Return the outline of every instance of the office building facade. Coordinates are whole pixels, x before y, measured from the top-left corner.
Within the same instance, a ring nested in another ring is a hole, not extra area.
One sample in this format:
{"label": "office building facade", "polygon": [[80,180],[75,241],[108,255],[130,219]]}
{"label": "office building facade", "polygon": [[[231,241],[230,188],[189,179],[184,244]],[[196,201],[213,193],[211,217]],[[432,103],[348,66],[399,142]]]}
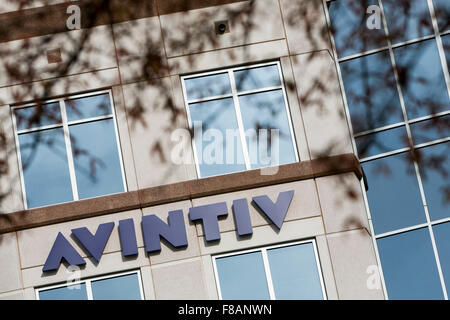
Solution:
{"label": "office building facade", "polygon": [[157,299],[307,299],[322,300],[367,299],[448,299],[447,284],[450,280],[450,208],[448,202],[450,78],[450,7],[445,0],[396,1],[386,0],[344,0],[154,1],[53,1],[49,3],[5,4],[0,16],[0,37],[0,108],[2,151],[0,238],[0,299]]}

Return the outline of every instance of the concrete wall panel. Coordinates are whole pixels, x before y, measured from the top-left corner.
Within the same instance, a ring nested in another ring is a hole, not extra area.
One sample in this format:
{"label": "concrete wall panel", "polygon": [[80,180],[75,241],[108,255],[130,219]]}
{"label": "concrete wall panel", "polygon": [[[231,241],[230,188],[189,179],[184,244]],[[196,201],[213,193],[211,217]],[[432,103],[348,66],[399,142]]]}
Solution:
{"label": "concrete wall panel", "polygon": [[18,245],[17,242],[16,233],[9,233],[7,234],[0,235],[0,269],[2,273],[2,277],[0,283],[0,293],[17,290],[22,288],[21,269]]}

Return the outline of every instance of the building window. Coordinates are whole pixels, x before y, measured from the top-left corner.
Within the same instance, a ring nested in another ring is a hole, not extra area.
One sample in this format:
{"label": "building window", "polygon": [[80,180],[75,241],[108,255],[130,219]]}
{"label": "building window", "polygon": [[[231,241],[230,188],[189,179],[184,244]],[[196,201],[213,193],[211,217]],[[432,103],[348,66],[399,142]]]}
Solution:
{"label": "building window", "polygon": [[223,255],[213,257],[216,280],[220,299],[231,300],[270,300],[279,299],[288,300],[292,299],[299,300],[320,300],[326,298],[315,241],[304,241],[302,242],[270,247]]}
{"label": "building window", "polygon": [[[354,136],[355,146],[367,178],[368,186],[366,196],[379,259],[381,263],[386,295],[390,299],[448,299],[450,275],[450,259],[448,253],[448,230],[450,223],[450,206],[448,200],[448,183],[450,144],[450,63],[450,29],[449,25],[450,3],[446,0],[367,0],[363,1],[341,0],[327,1],[329,23],[333,31],[336,57],[345,94],[346,105]],[[380,28],[369,29],[366,24],[368,18],[367,9],[371,4],[380,8]],[[431,161],[438,164],[440,171],[434,170]],[[423,157],[411,156],[417,150]]]}
{"label": "building window", "polygon": [[200,177],[206,177],[290,163],[298,161],[298,155],[281,70],[280,63],[276,62],[266,64],[237,68],[187,76],[182,78],[185,100],[190,126],[194,133],[193,143],[198,175]]}
{"label": "building window", "polygon": [[42,104],[32,104],[23,106],[13,107],[13,117],[16,135],[16,141],[20,164],[23,193],[26,208],[33,208],[127,191],[112,100],[110,90],[86,95],[74,96],[46,102]]}
{"label": "building window", "polygon": [[38,300],[144,300],[140,271],[134,271],[115,275],[95,278],[87,280],[70,282],[70,286],[66,284],[43,288],[36,289],[36,296]]}

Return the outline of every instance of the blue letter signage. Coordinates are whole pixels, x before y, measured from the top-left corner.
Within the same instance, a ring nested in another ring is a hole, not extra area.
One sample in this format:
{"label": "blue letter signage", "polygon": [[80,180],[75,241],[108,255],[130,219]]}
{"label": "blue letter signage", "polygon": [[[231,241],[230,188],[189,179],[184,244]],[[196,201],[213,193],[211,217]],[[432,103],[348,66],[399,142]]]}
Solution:
{"label": "blue letter signage", "polygon": [[277,227],[280,230],[283,223],[292,199],[293,198],[294,190],[280,193],[276,202],[274,204],[267,195],[255,197],[254,196],[253,200],[256,204]]}
{"label": "blue letter signage", "polygon": [[247,199],[242,199],[234,200],[232,208],[236,226],[237,230],[239,236],[249,235],[253,233],[252,226],[250,218],[250,214]]}
{"label": "blue letter signage", "polygon": [[108,223],[100,224],[94,236],[86,227],[74,229],[71,230],[73,235],[78,239],[83,246],[93,257],[98,263],[102,255],[107,242],[114,226],[113,222]]}
{"label": "blue letter signage", "polygon": [[214,241],[220,239],[220,232],[218,224],[218,216],[228,216],[228,211],[227,206],[225,202],[224,202],[214,204],[195,207],[189,209],[189,217],[191,221],[202,220],[206,241]]}
{"label": "blue letter signage", "polygon": [[[183,210],[169,211],[168,218],[168,224],[155,215],[143,216],[141,224],[145,247],[148,253],[161,251],[161,237],[175,248],[186,247],[188,243],[184,218]],[[196,221],[201,220],[204,230],[205,238],[207,242],[220,240],[220,234],[218,218],[228,216],[228,210],[226,202],[212,204],[189,208],[188,216],[190,221]],[[86,227],[71,230],[73,235],[92,257],[99,262],[114,227],[114,222],[100,224],[94,236]],[[294,190],[281,192],[275,203],[267,195],[253,197],[253,202],[260,211],[279,229],[281,228],[294,194]],[[55,241],[43,268],[43,272],[57,270],[63,258],[71,265],[81,266],[87,264],[76,250],[60,232]],[[118,228],[122,250],[122,255],[125,257],[138,255],[138,249],[134,222],[132,218],[119,221]],[[232,209],[237,231],[239,236],[251,235],[253,233],[248,202],[245,198],[232,201]]]}
{"label": "blue letter signage", "polygon": [[155,215],[144,216],[142,219],[142,227],[146,251],[149,253],[161,250],[160,237],[162,237],[175,247],[183,247],[188,245],[186,232],[183,213],[182,210],[170,211],[168,219],[169,224],[165,223]]}
{"label": "blue letter signage", "polygon": [[63,258],[71,265],[76,265],[78,266],[87,264],[84,260],[68,241],[63,235],[59,232],[43,268],[44,273],[46,271],[57,270]]}
{"label": "blue letter signage", "polygon": [[133,219],[129,218],[131,219],[127,219],[119,221],[119,234],[122,250],[123,257],[134,256],[138,254],[138,248],[135,229]]}

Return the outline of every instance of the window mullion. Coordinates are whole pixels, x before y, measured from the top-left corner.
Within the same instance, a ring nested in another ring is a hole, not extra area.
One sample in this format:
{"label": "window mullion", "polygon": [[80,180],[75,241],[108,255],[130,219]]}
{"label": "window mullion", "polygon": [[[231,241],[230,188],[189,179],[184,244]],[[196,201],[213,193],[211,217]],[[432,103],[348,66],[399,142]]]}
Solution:
{"label": "window mullion", "polygon": [[[190,134],[190,145],[192,149],[193,153],[192,154],[195,162],[195,166],[198,178],[202,177],[200,169],[200,161],[203,161],[202,152],[200,154],[200,159],[197,150],[197,146],[195,140],[195,135],[194,124],[191,118],[190,109],[190,105],[188,101],[188,99],[186,87],[185,83],[186,79],[182,79],[181,83],[182,87],[184,101],[187,118],[187,127],[191,130],[192,134],[191,136]],[[203,137],[200,138],[203,139]]]}
{"label": "window mullion", "polygon": [[237,93],[236,84],[233,72],[233,70],[228,70],[232,91],[234,104],[236,116],[237,119],[240,136],[243,154],[245,162],[246,170],[250,170],[251,168],[251,164],[248,149],[245,132],[240,108],[239,99]]}
{"label": "window mullion", "polygon": [[77,187],[76,176],[74,165],[72,149],[70,138],[70,135],[68,123],[66,111],[66,107],[65,103],[62,98],[60,101],[62,121],[63,123],[64,136],[66,147],[67,156],[70,176],[73,195],[74,201],[79,200],[78,189]]}
{"label": "window mullion", "polygon": [[281,67],[281,63],[277,62],[278,73],[280,80],[282,93],[283,93],[284,102],[285,106],[285,110],[288,121],[289,130],[291,137],[294,154],[296,161],[299,162],[300,158],[298,150],[297,141],[294,130],[291,112],[287,95],[287,90],[285,86],[285,82],[283,74]]}
{"label": "window mullion", "polygon": [[[428,226],[429,234],[430,232],[431,242],[435,259],[437,265],[438,273],[445,301],[446,300],[448,300],[448,295],[444,277],[441,265],[438,251],[436,243],[434,234],[433,227],[430,223]],[[428,209],[426,206],[425,208],[428,216]]]}
{"label": "window mullion", "polygon": [[428,209],[428,206],[421,178],[419,166],[416,160],[414,160],[414,166],[418,182],[420,192],[422,199],[423,204],[427,223],[428,230],[430,235],[433,252],[438,271],[439,278],[441,283],[441,285],[445,299],[448,300],[448,296],[444,278],[436,243],[434,235],[433,228],[431,224],[431,220]]}
{"label": "window mullion", "polygon": [[40,127],[25,129],[19,130],[17,131],[16,129],[17,135],[32,133],[39,131],[43,131],[52,129],[61,128],[62,126],[62,124],[51,124],[53,125],[49,125]]}
{"label": "window mullion", "polygon": [[94,300],[93,297],[92,291],[91,280],[87,280],[86,283],[86,288],[88,300]]}
{"label": "window mullion", "polygon": [[447,62],[441,37],[439,32],[439,28],[436,16],[436,13],[433,4],[432,0],[427,0],[434,32],[434,36],[436,37],[436,42],[443,72],[449,96],[450,98],[450,77],[448,69],[450,66],[447,66]]}
{"label": "window mullion", "polygon": [[272,300],[276,300],[275,292],[274,291],[273,282],[270,269],[267,252],[267,249],[262,249],[262,251],[261,251],[263,259],[264,267],[266,275],[267,283],[269,291],[270,299]]}
{"label": "window mullion", "polygon": [[12,114],[13,128],[15,133],[14,135],[15,141],[15,145],[17,153],[19,168],[21,186],[22,194],[22,199],[25,211],[27,209],[28,209],[27,197],[26,193],[25,184],[24,172],[22,162],[21,148],[20,146],[19,137],[15,113],[13,111]]}
{"label": "window mullion", "polygon": [[[142,269],[141,267],[136,273],[138,280],[139,288],[141,299],[142,300],[146,300],[145,297],[144,289],[143,288],[142,273]],[[131,274],[133,274],[132,272]]]}
{"label": "window mullion", "polygon": [[394,53],[391,42],[390,37],[388,26],[385,15],[383,6],[381,0],[379,0],[379,6],[381,10],[383,23],[386,37],[386,40],[388,44],[390,58],[393,69],[394,77],[396,81],[397,92],[398,92],[400,103],[406,130],[407,132],[408,140],[411,147],[413,145],[413,141],[407,112],[403,94],[403,90],[400,84],[399,76],[398,72]]}
{"label": "window mullion", "polygon": [[323,274],[320,262],[317,246],[317,244],[316,240],[314,240],[310,243],[312,243],[313,250],[315,258],[316,265],[318,276],[319,274],[320,285],[321,283],[322,295],[324,300],[328,300],[328,298],[325,286]]}

